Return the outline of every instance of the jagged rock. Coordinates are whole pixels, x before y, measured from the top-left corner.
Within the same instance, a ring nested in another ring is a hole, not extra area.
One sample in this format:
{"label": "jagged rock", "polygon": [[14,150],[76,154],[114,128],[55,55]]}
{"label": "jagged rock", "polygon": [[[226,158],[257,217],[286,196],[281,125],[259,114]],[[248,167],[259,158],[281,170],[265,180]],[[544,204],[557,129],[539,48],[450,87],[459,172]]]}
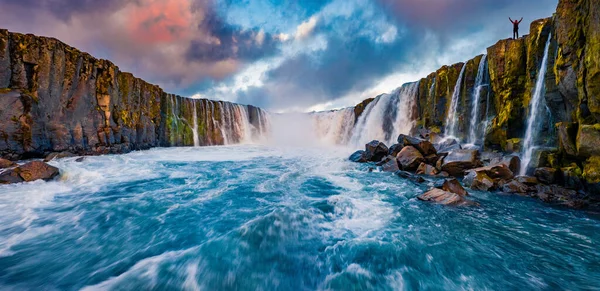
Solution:
{"label": "jagged rock", "polygon": [[354,152],[349,158],[350,161],[360,163],[365,163],[369,161],[369,157],[368,157],[366,152],[362,150],[357,150],[359,151]]}
{"label": "jagged rock", "polygon": [[400,170],[398,163],[395,157],[391,156],[387,156],[380,162],[380,166],[381,166],[383,171],[386,172],[396,172]]}
{"label": "jagged rock", "polygon": [[354,123],[356,124],[359,118],[362,114],[366,108],[375,98],[368,98],[363,101],[355,106],[354,109],[354,114],[355,118]]}
{"label": "jagged rock", "polygon": [[422,177],[411,173],[406,171],[398,171],[394,174],[402,178],[404,178],[419,184],[425,182],[426,180]]}
{"label": "jagged rock", "polygon": [[8,171],[1,172],[0,175],[0,184],[10,184],[23,182],[23,180],[17,172],[13,170],[6,170]]}
{"label": "jagged rock", "polygon": [[365,148],[366,156],[369,157],[369,161],[378,162],[382,159],[388,155],[388,151],[389,151],[388,147],[383,143],[376,140],[374,140],[369,143],[365,145]]}
{"label": "jagged rock", "polygon": [[576,140],[578,128],[576,123],[561,122],[556,124],[558,140],[559,148],[561,151],[570,156],[577,156]]}
{"label": "jagged rock", "polygon": [[408,171],[415,171],[424,160],[422,155],[419,150],[411,146],[405,146],[400,152],[397,156],[397,162],[401,165],[403,170]]}
{"label": "jagged rock", "polygon": [[17,165],[13,162],[5,159],[0,158],[0,169],[9,168],[15,166]]}
{"label": "jagged rock", "polygon": [[464,150],[455,150],[451,152],[444,158],[442,163],[441,170],[447,172],[452,176],[458,177],[462,177],[466,170],[474,168],[480,166],[480,162],[478,159],[478,155],[479,155],[477,150]]}
{"label": "jagged rock", "polygon": [[579,130],[577,136],[577,146],[578,156],[583,157],[600,156],[600,124],[596,124],[594,125],[580,125]]}
{"label": "jagged rock", "polygon": [[504,184],[502,187],[502,191],[506,193],[517,193],[524,194],[528,192],[530,188],[526,185],[518,181],[514,180],[513,180],[508,183]]}
{"label": "jagged rock", "polygon": [[489,177],[493,179],[506,180],[504,181],[511,180],[514,176],[514,175],[512,171],[504,164],[498,164],[496,165],[476,168],[468,170],[467,172],[471,172],[471,171],[479,173],[483,173],[487,175]]}
{"label": "jagged rock", "polygon": [[534,173],[534,176],[541,182],[547,184],[551,184],[555,183],[558,177],[558,172],[556,169],[545,167],[541,168],[537,168]]}
{"label": "jagged rock", "polygon": [[573,189],[577,190],[582,188],[583,184],[582,177],[583,173],[581,169],[576,163],[572,163],[566,167],[562,167],[561,170],[565,188],[569,189]]}
{"label": "jagged rock", "polygon": [[473,205],[476,204],[465,199],[461,196],[457,194],[439,189],[435,188],[417,197],[419,200],[433,202],[443,205],[456,206]]}
{"label": "jagged rock", "polygon": [[592,185],[596,184],[600,184],[600,156],[592,156],[586,160],[583,172],[583,177],[587,183]]}
{"label": "jagged rock", "polygon": [[459,150],[462,149],[459,142],[456,139],[448,138],[444,140],[443,140],[439,143],[435,145],[435,147],[438,153],[443,154],[441,153],[447,154],[453,151]]}
{"label": "jagged rock", "polygon": [[535,177],[527,176],[516,176],[514,180],[518,182],[522,183],[529,186],[534,186],[538,184],[539,184],[539,180]]}
{"label": "jagged rock", "polygon": [[44,162],[48,162],[54,159],[60,159],[70,157],[75,157],[76,155],[72,153],[68,152],[64,151],[66,152],[55,153],[51,153],[45,157]]}
{"label": "jagged rock", "polygon": [[485,151],[481,153],[480,158],[484,165],[493,165],[501,163],[504,157],[502,153]]}
{"label": "jagged rock", "polygon": [[515,155],[511,155],[503,157],[500,163],[506,165],[513,173],[517,173],[520,171],[521,165],[521,161],[519,157]]}
{"label": "jagged rock", "polygon": [[443,190],[449,192],[457,194],[461,196],[469,196],[468,192],[464,189],[458,180],[454,178],[449,178],[451,179],[446,179],[438,181],[435,185],[435,188],[438,188]]}
{"label": "jagged rock", "polygon": [[401,134],[398,138],[398,144],[405,146],[411,146],[417,149],[423,156],[427,156],[437,154],[437,152],[434,146],[427,140],[422,139],[408,136],[406,135]]}
{"label": "jagged rock", "polygon": [[440,157],[434,154],[424,157],[426,163],[430,165],[436,165],[437,161],[441,158]]}
{"label": "jagged rock", "polygon": [[85,159],[85,157],[80,157],[76,159],[75,162],[83,162]]}
{"label": "jagged rock", "polygon": [[494,188],[495,186],[494,180],[493,180],[483,172],[470,171],[464,179],[463,182],[469,187],[474,190],[488,191]]}
{"label": "jagged rock", "polygon": [[59,169],[40,161],[34,161],[18,167],[13,170],[26,182],[34,181],[40,179],[48,181],[53,179],[59,175]]}
{"label": "jagged rock", "polygon": [[506,151],[510,153],[516,152],[520,152],[522,147],[522,140],[519,138],[513,138],[506,141]]}
{"label": "jagged rock", "polygon": [[395,156],[401,151],[403,147],[403,145],[399,144],[395,144],[389,147],[388,155],[396,157]]}
{"label": "jagged rock", "polygon": [[421,175],[425,175],[434,176],[438,174],[438,172],[436,168],[432,166],[425,163],[421,163],[416,171],[416,174]]}
{"label": "jagged rock", "polygon": [[448,173],[444,171],[440,172],[438,175],[437,173],[437,177],[441,177],[445,178],[450,177],[449,173]]}

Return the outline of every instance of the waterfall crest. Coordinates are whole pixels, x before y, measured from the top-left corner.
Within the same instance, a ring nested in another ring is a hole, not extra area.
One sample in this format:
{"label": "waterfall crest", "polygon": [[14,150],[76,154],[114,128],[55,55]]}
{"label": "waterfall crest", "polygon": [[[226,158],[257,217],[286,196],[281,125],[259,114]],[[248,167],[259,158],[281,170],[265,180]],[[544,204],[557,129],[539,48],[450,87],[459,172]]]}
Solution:
{"label": "waterfall crest", "polygon": [[540,117],[540,113],[544,111],[541,108],[544,103],[546,103],[541,100],[545,93],[545,88],[544,84],[547,68],[549,47],[551,42],[552,35],[550,34],[546,43],[544,51],[544,55],[537,78],[532,98],[530,102],[529,113],[527,120],[527,127],[523,147],[522,166],[520,172],[521,175],[525,175],[530,162],[531,162],[533,152],[535,148],[535,142],[538,135],[538,126],[541,120]]}
{"label": "waterfall crest", "polygon": [[354,108],[343,108],[345,109],[323,112],[313,113],[313,120],[316,131],[317,138],[327,144],[346,145],[349,141],[351,137],[353,128],[354,127],[355,117]]}
{"label": "waterfall crest", "polygon": [[456,115],[458,104],[458,100],[460,96],[460,92],[464,74],[466,67],[466,62],[463,65],[456,83],[454,89],[451,102],[447,116],[446,121],[446,126],[445,130],[446,136],[457,137],[457,113]]}

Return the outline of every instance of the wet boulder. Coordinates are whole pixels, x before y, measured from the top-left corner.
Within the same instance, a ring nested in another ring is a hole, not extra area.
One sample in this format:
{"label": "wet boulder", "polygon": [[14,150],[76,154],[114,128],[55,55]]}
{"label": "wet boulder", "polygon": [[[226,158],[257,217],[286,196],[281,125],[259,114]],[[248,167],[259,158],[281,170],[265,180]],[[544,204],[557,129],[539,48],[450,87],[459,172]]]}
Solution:
{"label": "wet boulder", "polygon": [[398,138],[398,144],[405,146],[411,146],[417,149],[424,156],[428,156],[433,154],[437,154],[437,150],[435,148],[432,143],[427,140],[408,136],[406,135],[401,134]]}
{"label": "wet boulder", "polygon": [[382,167],[382,171],[387,172],[396,172],[400,170],[398,163],[395,157],[391,156],[386,156],[388,157],[383,158],[380,163],[377,164]]}
{"label": "wet boulder", "polygon": [[587,185],[591,187],[595,192],[600,193],[600,156],[593,156],[586,160],[584,166],[583,173],[583,177]]}
{"label": "wet boulder", "polygon": [[583,185],[582,176],[583,173],[580,167],[575,163],[571,163],[569,166],[561,168],[562,176],[564,181],[564,187],[570,189],[581,189]]}
{"label": "wet boulder", "polygon": [[470,195],[468,193],[456,178],[450,178],[448,179],[440,180],[435,183],[435,188],[441,189],[445,191],[457,194],[461,196],[466,196]]}
{"label": "wet boulder", "polygon": [[441,166],[441,170],[448,172],[452,176],[458,177],[462,177],[467,169],[471,169],[482,165],[478,158],[479,154],[477,150],[469,150],[463,149],[461,150],[455,150],[451,152],[444,158]]}
{"label": "wet boulder", "polygon": [[552,184],[558,181],[558,172],[556,169],[547,167],[543,167],[541,168],[537,168],[534,172],[534,176],[541,182],[545,184]]}
{"label": "wet boulder", "polygon": [[436,188],[434,188],[429,191],[423,194],[418,196],[417,198],[422,201],[427,201],[437,203],[443,205],[453,206],[457,206],[474,205],[474,203],[463,198],[463,196]]}
{"label": "wet boulder", "polygon": [[403,170],[408,171],[412,171],[416,170],[419,166],[424,160],[424,159],[420,151],[415,148],[411,146],[405,146],[400,152],[397,156],[397,162],[401,165]]}
{"label": "wet boulder", "polygon": [[0,169],[3,169],[13,167],[17,165],[13,162],[12,161],[0,158]]}
{"label": "wet boulder", "polygon": [[59,175],[59,169],[40,161],[33,161],[18,167],[5,171],[0,174],[0,184],[8,184],[24,182],[29,182],[38,180],[42,180],[49,181],[53,179]]}
{"label": "wet boulder", "polygon": [[503,157],[499,163],[499,164],[503,164],[507,166],[514,174],[519,173],[521,166],[521,160],[518,156],[514,155],[510,155]]}
{"label": "wet boulder", "polygon": [[354,152],[349,158],[350,161],[358,163],[366,163],[369,161],[369,157],[368,157],[366,152],[362,150],[357,150],[359,151]]}
{"label": "wet boulder", "polygon": [[474,190],[489,191],[495,188],[495,183],[493,179],[488,176],[483,172],[470,171],[464,179],[463,182],[469,187]]}
{"label": "wet boulder", "polygon": [[438,172],[436,168],[430,165],[425,163],[421,163],[417,169],[416,172],[416,174],[421,175],[425,175],[434,176],[438,174]]}
{"label": "wet boulder", "polygon": [[426,181],[423,177],[416,175],[413,174],[409,172],[400,170],[400,171],[395,172],[395,175],[399,176],[399,177],[412,181],[416,183],[423,183]]}
{"label": "wet boulder", "polygon": [[365,145],[365,152],[367,153],[367,157],[369,157],[369,161],[378,162],[382,159],[388,155],[388,151],[389,151],[388,147],[383,143],[376,140],[374,140]]}
{"label": "wet boulder", "polygon": [[535,177],[529,176],[516,176],[514,180],[524,184],[528,186],[534,186],[538,184],[539,184],[539,180]]}
{"label": "wet boulder", "polygon": [[390,146],[388,151],[388,155],[393,156],[397,156],[398,153],[402,150],[403,146],[404,145],[399,144],[395,144],[391,146]]}
{"label": "wet boulder", "polygon": [[435,145],[435,147],[438,153],[450,153],[450,152],[462,149],[462,148],[458,140],[451,138],[446,138]]}
{"label": "wet boulder", "polygon": [[489,177],[493,179],[504,180],[511,180],[514,176],[513,172],[509,169],[507,165],[503,164],[498,164],[496,165],[476,168],[468,170],[468,172],[474,171],[474,172],[487,174],[486,175]]}
{"label": "wet boulder", "polygon": [[75,157],[76,155],[70,152],[65,151],[63,152],[55,152],[48,154],[44,160],[44,162],[48,162],[55,159],[59,159],[71,157]]}
{"label": "wet boulder", "polygon": [[583,157],[600,156],[600,124],[596,124],[594,125],[580,125],[578,133],[576,139],[576,144],[578,156]]}
{"label": "wet boulder", "polygon": [[19,175],[18,173],[13,170],[6,170],[8,171],[1,172],[0,175],[0,184],[8,184],[19,183],[24,181]]}
{"label": "wet boulder", "polygon": [[515,193],[524,194],[528,192],[530,188],[526,185],[518,181],[514,180],[513,180],[501,186],[502,191],[506,193]]}

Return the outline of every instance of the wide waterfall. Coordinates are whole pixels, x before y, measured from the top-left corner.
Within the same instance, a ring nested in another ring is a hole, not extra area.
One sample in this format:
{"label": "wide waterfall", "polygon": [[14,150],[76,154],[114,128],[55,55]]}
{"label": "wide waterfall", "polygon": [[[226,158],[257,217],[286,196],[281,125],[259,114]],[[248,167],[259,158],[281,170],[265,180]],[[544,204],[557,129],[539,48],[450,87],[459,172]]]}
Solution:
{"label": "wide waterfall", "polygon": [[457,137],[457,121],[458,117],[456,113],[458,108],[458,100],[460,96],[460,91],[466,66],[466,63],[463,65],[456,83],[454,89],[451,102],[447,116],[446,121],[446,125],[445,132],[446,136]]}
{"label": "wide waterfall", "polygon": [[472,101],[472,106],[470,122],[469,143],[474,144],[482,143],[485,129],[481,127],[480,110],[480,102],[482,91],[489,84],[485,84],[486,78],[488,72],[487,65],[487,55],[483,55],[482,59],[480,61],[476,78]]}
{"label": "wide waterfall", "polygon": [[317,112],[312,114],[313,118],[314,126],[316,133],[318,139],[326,144],[339,145],[344,145],[348,143],[351,137],[353,128],[354,128],[355,118],[354,107],[338,110],[323,112]]}
{"label": "wide waterfall", "polygon": [[167,125],[170,135],[170,145],[177,146],[226,145],[244,143],[255,143],[264,140],[270,133],[269,118],[266,112],[256,107],[221,101],[214,101],[203,99],[193,99],[172,95],[167,98],[170,107]]}
{"label": "wide waterfall", "polygon": [[544,55],[537,78],[532,98],[530,102],[529,113],[527,120],[527,127],[523,147],[522,166],[520,172],[521,175],[525,175],[530,162],[531,162],[532,155],[535,148],[535,142],[538,135],[538,128],[541,121],[540,113],[543,113],[542,106],[546,106],[542,100],[545,93],[545,88],[544,84],[547,68],[549,47],[551,42],[551,34],[550,34],[545,46]]}
{"label": "wide waterfall", "polygon": [[405,84],[390,94],[384,94],[379,96],[368,105],[363,113],[358,120],[353,131],[350,143],[354,145],[359,145],[364,144],[372,140],[379,140],[388,144],[393,144],[399,134],[407,134],[414,126],[416,118],[416,102],[419,86],[419,82],[414,82]]}

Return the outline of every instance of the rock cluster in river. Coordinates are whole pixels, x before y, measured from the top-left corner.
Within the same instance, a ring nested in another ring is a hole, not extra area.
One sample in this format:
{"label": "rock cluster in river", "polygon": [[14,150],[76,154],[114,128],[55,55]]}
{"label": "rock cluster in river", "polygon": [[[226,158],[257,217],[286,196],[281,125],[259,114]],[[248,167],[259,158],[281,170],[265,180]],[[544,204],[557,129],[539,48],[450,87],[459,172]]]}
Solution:
{"label": "rock cluster in river", "polygon": [[44,162],[40,161],[32,161],[22,165],[18,165],[10,161],[4,159],[0,159],[0,184],[10,184],[24,182],[30,182],[40,180],[50,181],[59,176],[59,169]]}
{"label": "rock cluster in river", "polygon": [[532,176],[517,176],[521,166],[519,157],[513,154],[505,154],[464,148],[458,143],[451,139],[441,139],[433,131],[419,136],[399,135],[397,144],[388,147],[383,143],[375,140],[365,145],[365,150],[359,150],[352,154],[349,159],[354,162],[363,163],[371,163],[378,167],[385,172],[393,172],[397,175],[417,183],[434,182],[431,189],[417,198],[421,200],[430,201],[446,205],[476,205],[468,197],[468,193],[463,187],[478,191],[491,191],[535,197],[545,202],[563,205],[575,208],[583,208],[591,204],[597,205],[598,201],[593,197],[580,190],[580,184],[572,180],[578,175],[570,175],[570,171],[563,172],[549,167],[540,167],[535,169]]}

